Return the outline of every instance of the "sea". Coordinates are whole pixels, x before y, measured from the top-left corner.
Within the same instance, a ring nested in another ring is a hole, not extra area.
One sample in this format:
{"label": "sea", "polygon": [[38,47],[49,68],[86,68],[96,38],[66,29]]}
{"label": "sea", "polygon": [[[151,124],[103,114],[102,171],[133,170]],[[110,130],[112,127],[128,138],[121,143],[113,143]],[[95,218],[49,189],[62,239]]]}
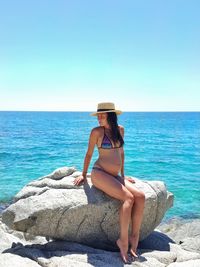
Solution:
{"label": "sea", "polygon": [[[200,112],[124,112],[118,118],[118,123],[124,126],[125,130],[124,146],[125,154],[125,175],[136,177],[142,180],[159,180],[164,182],[168,191],[174,194],[174,206],[167,211],[163,220],[168,220],[172,218],[178,218],[191,219],[200,218]],[[84,156],[87,150],[89,136],[92,128],[98,126],[98,122],[96,117],[90,116],[90,112],[48,112],[6,111],[0,111],[0,206],[3,207],[12,201],[13,196],[31,181],[48,174],[60,167],[67,166],[74,166],[77,170],[81,171],[83,167]],[[98,156],[98,150],[95,149],[88,171],[90,172],[93,164]]]}

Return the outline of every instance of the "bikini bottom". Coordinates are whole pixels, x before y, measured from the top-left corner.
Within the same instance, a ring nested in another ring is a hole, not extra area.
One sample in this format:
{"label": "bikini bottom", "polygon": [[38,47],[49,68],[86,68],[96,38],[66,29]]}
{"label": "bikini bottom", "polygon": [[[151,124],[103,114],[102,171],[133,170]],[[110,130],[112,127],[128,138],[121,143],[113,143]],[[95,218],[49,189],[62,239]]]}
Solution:
{"label": "bikini bottom", "polygon": [[119,175],[116,175],[116,176],[112,174],[111,174],[103,169],[99,167],[94,166],[94,167],[91,169],[96,170],[103,172],[112,176],[118,179],[119,179]]}

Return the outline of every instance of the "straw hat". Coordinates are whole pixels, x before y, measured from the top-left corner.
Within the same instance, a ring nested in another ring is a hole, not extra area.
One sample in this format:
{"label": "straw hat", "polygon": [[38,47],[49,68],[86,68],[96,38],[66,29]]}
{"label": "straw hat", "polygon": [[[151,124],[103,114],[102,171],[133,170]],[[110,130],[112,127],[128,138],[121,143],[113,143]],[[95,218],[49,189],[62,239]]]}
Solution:
{"label": "straw hat", "polygon": [[91,116],[96,116],[101,113],[110,112],[114,112],[118,115],[119,115],[123,112],[119,110],[114,109],[116,108],[115,107],[114,103],[108,102],[102,102],[104,103],[99,103],[97,107],[97,112],[91,114]]}

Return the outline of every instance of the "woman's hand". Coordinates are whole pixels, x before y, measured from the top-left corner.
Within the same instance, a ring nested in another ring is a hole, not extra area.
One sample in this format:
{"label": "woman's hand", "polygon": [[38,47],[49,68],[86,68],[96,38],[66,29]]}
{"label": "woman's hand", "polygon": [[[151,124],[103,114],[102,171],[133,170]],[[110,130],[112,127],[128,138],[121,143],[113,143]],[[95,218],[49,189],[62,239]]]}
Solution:
{"label": "woman's hand", "polygon": [[73,183],[75,183],[73,184],[78,186],[81,185],[81,184],[86,182],[86,176],[80,175],[77,177],[76,177]]}
{"label": "woman's hand", "polygon": [[127,176],[123,177],[130,182],[133,183],[135,183],[135,180],[132,178]]}

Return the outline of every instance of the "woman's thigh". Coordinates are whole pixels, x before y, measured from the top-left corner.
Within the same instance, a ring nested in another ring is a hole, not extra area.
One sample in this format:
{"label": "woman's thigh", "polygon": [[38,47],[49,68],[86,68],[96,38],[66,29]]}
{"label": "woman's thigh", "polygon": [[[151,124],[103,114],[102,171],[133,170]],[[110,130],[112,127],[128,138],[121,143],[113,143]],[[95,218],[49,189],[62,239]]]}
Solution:
{"label": "woman's thigh", "polygon": [[130,191],[129,193],[129,191],[118,179],[111,175],[98,170],[92,170],[91,177],[92,184],[97,188],[101,190],[110,196],[122,201],[125,201],[129,196],[131,199],[132,195]]}
{"label": "woman's thigh", "polygon": [[123,178],[119,175],[118,174],[117,178],[120,182],[121,183],[126,187],[126,189],[134,195],[134,197],[143,197],[144,195],[144,194],[141,190],[137,189],[134,185],[135,184],[131,182],[126,179]]}
{"label": "woman's thigh", "polygon": [[125,186],[127,189],[128,190],[134,195],[134,197],[142,198],[145,197],[144,193],[140,190],[135,187],[133,183],[132,183],[126,179],[123,181],[125,182]]}

